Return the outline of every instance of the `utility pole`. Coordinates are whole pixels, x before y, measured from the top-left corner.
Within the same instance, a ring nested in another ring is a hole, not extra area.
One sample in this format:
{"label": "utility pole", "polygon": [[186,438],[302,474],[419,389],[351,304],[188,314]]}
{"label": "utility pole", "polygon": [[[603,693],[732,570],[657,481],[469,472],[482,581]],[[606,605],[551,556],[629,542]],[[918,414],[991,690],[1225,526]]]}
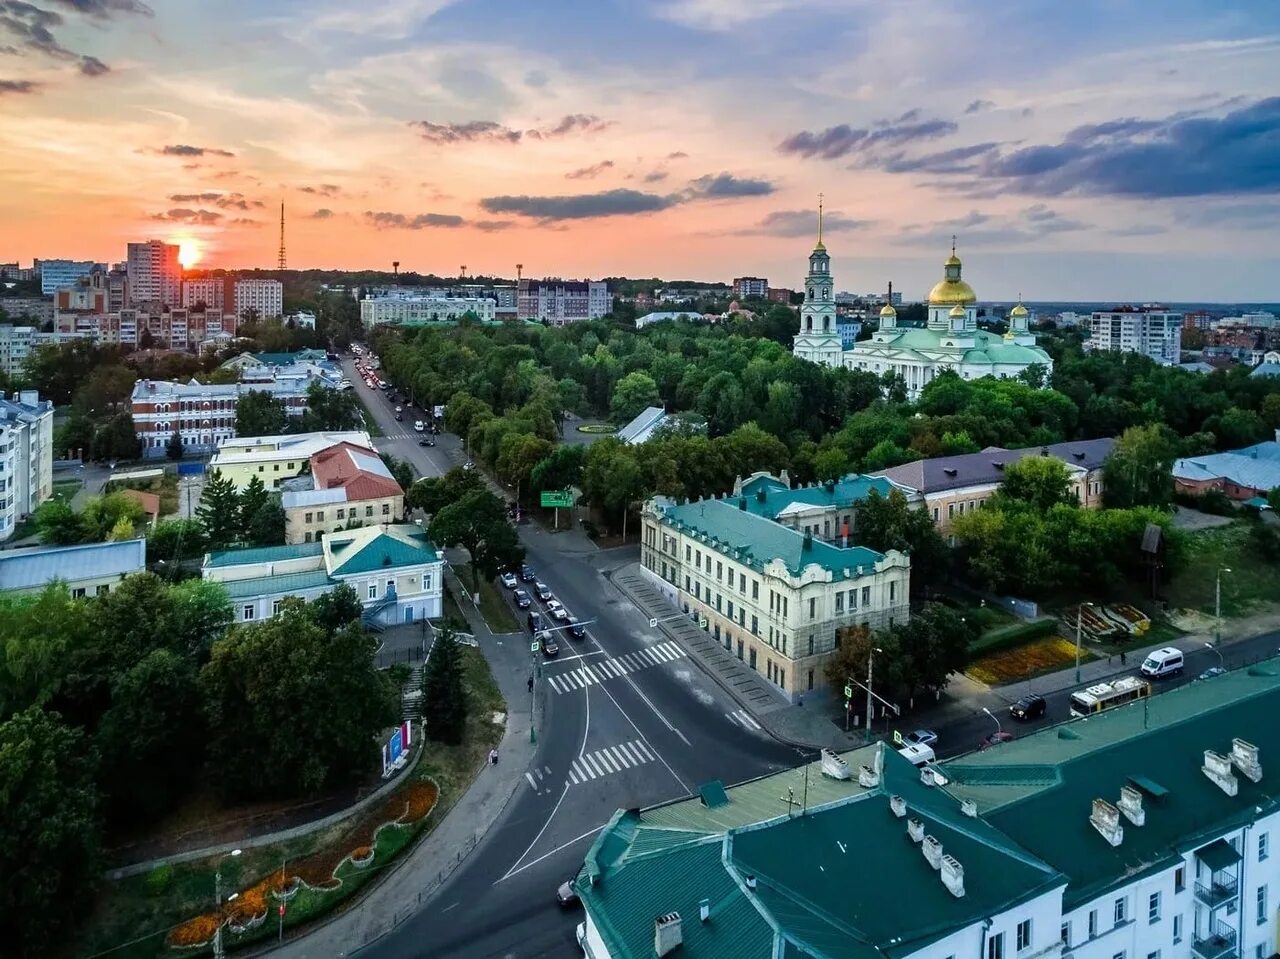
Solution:
{"label": "utility pole", "polygon": [[1221,581],[1223,572],[1229,573],[1233,571],[1226,567],[1219,567],[1216,577],[1215,596],[1215,635],[1214,646],[1220,645],[1221,640]]}
{"label": "utility pole", "polygon": [[872,690],[874,653],[883,651],[873,647],[870,651],[868,657],[867,707],[867,712],[865,722],[866,741],[870,741],[872,724],[873,695]]}

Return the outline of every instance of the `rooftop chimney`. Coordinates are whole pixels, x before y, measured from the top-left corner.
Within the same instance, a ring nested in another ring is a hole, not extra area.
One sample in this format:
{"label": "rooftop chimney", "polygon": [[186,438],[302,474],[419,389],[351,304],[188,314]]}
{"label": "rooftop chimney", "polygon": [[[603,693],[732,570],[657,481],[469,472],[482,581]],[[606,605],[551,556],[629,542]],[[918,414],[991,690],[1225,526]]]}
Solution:
{"label": "rooftop chimney", "polygon": [[752,874],[745,875],[745,884],[748,890],[755,890],[757,886],[756,877]]}
{"label": "rooftop chimney", "polygon": [[964,870],[960,863],[950,855],[941,857],[941,878],[944,885],[951,894],[957,898],[964,897]]}
{"label": "rooftop chimney", "polygon": [[1238,789],[1238,781],[1233,772],[1232,760],[1211,750],[1205,750],[1202,772],[1229,796],[1236,796]]}
{"label": "rooftop chimney", "polygon": [[699,902],[699,909],[700,921],[705,923],[709,920],[710,914],[710,900],[705,898]]}
{"label": "rooftop chimney", "polygon": [[1122,785],[1118,807],[1128,821],[1137,827],[1145,824],[1145,813],[1143,808],[1141,792],[1128,785]]}
{"label": "rooftop chimney", "polygon": [[1239,738],[1234,738],[1232,744],[1231,759],[1233,766],[1252,782],[1256,783],[1261,780],[1262,772],[1257,747]]}
{"label": "rooftop chimney", "polygon": [[961,801],[961,811],[963,815],[973,818],[977,818],[977,809],[976,802],[970,799],[965,799]]}
{"label": "rooftop chimney", "polygon": [[1092,805],[1092,812],[1089,819],[1090,823],[1107,841],[1113,847],[1119,846],[1123,839],[1123,829],[1119,821],[1119,811],[1116,806],[1101,798],[1094,798]]}
{"label": "rooftop chimney", "polygon": [[892,812],[896,817],[901,818],[905,817],[906,813],[906,806],[905,799],[899,795],[892,795],[890,798],[890,807]]}
{"label": "rooftop chimney", "polygon": [[941,842],[931,835],[925,835],[921,846],[923,854],[930,866],[934,869],[940,869],[943,857],[943,848]]}
{"label": "rooftop chimney", "polygon": [[910,839],[916,843],[922,842],[924,838],[924,826],[921,820],[912,817],[908,819],[907,828],[907,832]]}
{"label": "rooftop chimney", "polygon": [[658,959],[662,959],[678,949],[682,944],[682,921],[678,912],[673,912],[655,918],[654,947]]}
{"label": "rooftop chimney", "polygon": [[848,780],[851,776],[848,764],[832,750],[824,747],[821,751],[821,767],[823,775],[839,780]]}
{"label": "rooftop chimney", "polygon": [[859,785],[865,788],[873,788],[879,785],[880,779],[879,773],[872,766],[864,765],[860,765],[859,774]]}

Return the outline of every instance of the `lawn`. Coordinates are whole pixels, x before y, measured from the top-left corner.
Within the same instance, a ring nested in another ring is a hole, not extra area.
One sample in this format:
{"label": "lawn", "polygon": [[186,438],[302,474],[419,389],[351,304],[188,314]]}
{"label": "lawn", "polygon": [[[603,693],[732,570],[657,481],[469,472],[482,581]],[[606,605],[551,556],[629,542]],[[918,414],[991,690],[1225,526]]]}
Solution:
{"label": "lawn", "polygon": [[74,496],[83,487],[83,481],[79,479],[64,479],[60,480],[54,480],[52,488],[52,499],[59,502],[69,503]]}
{"label": "lawn", "polygon": [[[966,669],[966,674],[976,681],[992,686],[1027,680],[1051,672],[1075,666],[1075,643],[1060,636],[1051,636],[1013,648],[999,651],[974,660]],[[1081,664],[1097,658],[1087,650],[1082,650]]]}
{"label": "lawn", "polygon": [[131,489],[159,495],[160,517],[166,517],[176,514],[179,508],[178,477],[176,472],[166,471],[161,477],[153,480],[126,480],[110,482],[104,485],[103,493],[108,493],[122,489]]}
{"label": "lawn", "polygon": [[[493,633],[511,633],[520,631],[520,625],[500,586],[494,582],[481,579],[479,587],[479,607],[482,617]],[[454,567],[457,577],[469,594],[472,589],[472,577],[470,565],[460,564]]]}
{"label": "lawn", "polygon": [[1187,563],[1172,579],[1168,588],[1169,603],[1173,607],[1198,609],[1212,616],[1214,611],[1216,578],[1219,568],[1226,567],[1232,570],[1221,574],[1222,615],[1229,617],[1247,614],[1260,604],[1280,600],[1280,565],[1258,561],[1247,545],[1250,526],[1249,521],[1238,521],[1230,525],[1187,534]]}
{"label": "lawn", "polygon": [[[284,925],[290,930],[330,911],[376,877],[419,838],[428,834],[463,794],[486,759],[489,749],[500,740],[502,729],[492,718],[507,709],[480,650],[463,646],[461,652],[469,703],[466,736],[458,747],[430,743],[412,775],[393,796],[414,797],[430,783],[436,803],[429,813],[410,826],[391,825],[372,832],[373,820],[391,816],[376,803],[372,811],[309,836],[244,851],[240,857],[209,859],[156,870],[149,873],[103,884],[87,925],[69,953],[88,959],[155,959],[207,953],[165,946],[165,937],[171,929],[207,912],[214,897],[214,868],[221,862],[224,897],[238,891],[253,897],[255,887],[292,861],[300,873],[319,876],[337,862],[335,874],[342,884],[325,889],[303,887],[288,903]],[[276,901],[268,896],[269,914],[265,924],[242,935],[224,933],[224,943],[231,948],[277,935]],[[344,859],[355,845],[372,845],[374,862],[360,869]],[[286,876],[296,875],[292,868],[286,868]]]}

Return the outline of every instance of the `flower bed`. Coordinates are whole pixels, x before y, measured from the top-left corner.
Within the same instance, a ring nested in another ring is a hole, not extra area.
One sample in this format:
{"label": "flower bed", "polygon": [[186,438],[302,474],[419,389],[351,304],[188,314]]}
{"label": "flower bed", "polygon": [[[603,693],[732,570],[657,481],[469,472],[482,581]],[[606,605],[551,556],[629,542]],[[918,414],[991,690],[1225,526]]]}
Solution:
{"label": "flower bed", "polygon": [[1151,625],[1151,619],[1140,610],[1127,604],[1108,605],[1105,610],[1114,619],[1121,621],[1127,631],[1136,636],[1142,636],[1148,631]]}
{"label": "flower bed", "polygon": [[[1006,650],[979,658],[969,665],[965,673],[975,680],[988,685],[996,685],[1025,680],[1032,676],[1073,665],[1075,661],[1075,643],[1056,635],[1014,649]],[[1093,658],[1091,654],[1084,652],[1082,661]]]}
{"label": "flower bed", "polygon": [[351,852],[350,857],[352,864],[358,868],[364,868],[372,863],[374,856],[374,849],[371,847],[358,847]]}
{"label": "flower bed", "polygon": [[179,948],[194,948],[206,946],[213,938],[219,924],[213,915],[207,914],[198,916],[183,923],[172,930],[167,939],[169,945]]}

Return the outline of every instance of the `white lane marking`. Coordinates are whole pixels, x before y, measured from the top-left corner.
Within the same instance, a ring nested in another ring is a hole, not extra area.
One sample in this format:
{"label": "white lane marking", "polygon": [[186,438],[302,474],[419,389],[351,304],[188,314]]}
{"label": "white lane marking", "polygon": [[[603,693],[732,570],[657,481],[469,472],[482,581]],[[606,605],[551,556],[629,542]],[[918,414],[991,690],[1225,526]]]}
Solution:
{"label": "white lane marking", "polygon": [[595,761],[591,753],[582,757],[583,763],[594,772],[597,777],[605,775],[606,773],[602,766],[598,765]]}
{"label": "white lane marking", "polygon": [[571,763],[571,768],[575,774],[579,776],[580,780],[583,781],[596,778],[595,774],[591,772],[580,760],[575,758]]}
{"label": "white lane marking", "polygon": [[744,710],[740,709],[726,715],[730,720],[748,730],[752,730],[757,731],[762,729],[762,726]]}
{"label": "white lane marking", "polygon": [[630,768],[634,763],[617,747],[609,747],[610,754],[626,768]]}
{"label": "white lane marking", "polygon": [[634,744],[638,751],[640,751],[642,755],[646,756],[649,760],[653,760],[657,758],[647,743],[640,741],[636,741]]}
{"label": "white lane marking", "polygon": [[583,653],[574,655],[557,657],[559,662],[564,662],[602,655],[606,655],[603,650],[599,650],[591,652]]}
{"label": "white lane marking", "polygon": [[569,780],[570,784],[575,785],[580,784],[576,773],[571,770],[569,776]]}
{"label": "white lane marking", "polygon": [[616,765],[606,750],[602,749],[593,754],[597,762],[604,766],[610,772],[618,772],[622,767]]}
{"label": "white lane marking", "polygon": [[538,791],[538,787],[532,775],[528,772],[525,772],[525,778],[527,779],[530,786],[536,793]]}
{"label": "white lane marking", "polygon": [[502,877],[493,884],[495,885],[526,869],[531,867],[583,840],[596,834],[606,825],[602,824],[563,844],[522,866],[510,870]]}
{"label": "white lane marking", "polygon": [[553,689],[558,693],[562,693],[567,691],[567,689],[560,685],[560,680],[556,677],[548,677],[550,683]]}
{"label": "white lane marking", "polygon": [[630,744],[622,744],[619,748],[624,754],[630,758],[635,765],[643,764],[646,760],[640,757],[634,750]]}

